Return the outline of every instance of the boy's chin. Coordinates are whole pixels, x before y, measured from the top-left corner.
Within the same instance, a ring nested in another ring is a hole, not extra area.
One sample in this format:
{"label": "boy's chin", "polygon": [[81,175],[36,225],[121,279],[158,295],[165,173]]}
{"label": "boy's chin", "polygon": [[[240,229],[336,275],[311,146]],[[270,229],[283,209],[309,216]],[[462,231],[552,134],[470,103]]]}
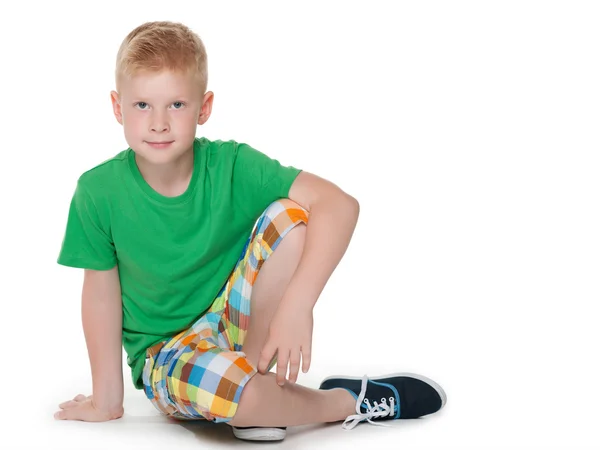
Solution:
{"label": "boy's chin", "polygon": [[167,164],[171,163],[181,158],[189,152],[189,151],[178,149],[172,149],[143,149],[139,151],[133,150],[136,154],[136,158],[144,160],[144,162],[156,165],[160,165]]}

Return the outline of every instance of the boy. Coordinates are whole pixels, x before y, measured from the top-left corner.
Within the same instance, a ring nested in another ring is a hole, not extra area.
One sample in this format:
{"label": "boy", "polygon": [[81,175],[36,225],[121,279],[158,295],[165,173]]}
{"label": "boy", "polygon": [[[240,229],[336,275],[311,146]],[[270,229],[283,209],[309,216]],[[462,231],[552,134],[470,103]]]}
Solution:
{"label": "boy", "polygon": [[[287,426],[346,420],[343,427],[352,428],[361,421],[412,418],[436,412],[445,405],[446,395],[436,383],[420,375],[404,374],[375,378],[330,377],[316,391],[295,384],[300,367],[306,373],[310,365],[314,306],[324,286],[346,250],[359,217],[359,202],[329,181],[290,166],[286,167],[245,144],[196,138],[196,128],[209,120],[214,96],[207,88],[207,59],[202,40],[186,26],[171,22],[148,22],[128,33],[117,54],[116,91],[110,92],[115,116],[122,126],[129,148],[80,176],[71,204],[58,264],[85,269],[82,297],[82,319],[92,372],[93,396],[79,396],[60,405],[56,419],[104,421],[120,418],[124,414],[121,345],[125,348],[135,387],[142,390],[160,412],[177,419],[228,422],[238,438],[253,440],[282,440]],[[268,372],[276,364],[276,374]]]}

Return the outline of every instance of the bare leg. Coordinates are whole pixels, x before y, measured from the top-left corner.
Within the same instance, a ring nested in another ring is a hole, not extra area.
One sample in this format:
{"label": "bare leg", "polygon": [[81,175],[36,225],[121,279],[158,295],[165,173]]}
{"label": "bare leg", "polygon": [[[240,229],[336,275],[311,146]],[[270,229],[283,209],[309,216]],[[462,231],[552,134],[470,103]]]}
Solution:
{"label": "bare leg", "polygon": [[[295,384],[286,383],[283,387],[277,385],[274,373],[265,375],[257,374],[248,382],[242,393],[236,414],[229,424],[237,427],[256,426],[277,427],[339,421],[354,413],[356,401],[352,395],[343,389],[335,389],[324,391],[311,389]],[[251,363],[257,365],[259,357],[267,336],[269,325],[293,274],[297,267],[303,251],[306,229],[305,224],[299,224],[288,233],[262,267],[252,289],[250,321],[246,340],[242,349]]]}
{"label": "bare leg", "polygon": [[242,350],[246,355],[247,359],[255,366],[257,366],[261,350],[266,340],[270,323],[293,274],[297,268],[303,251],[306,231],[306,225],[302,223],[294,227],[283,239],[272,254],[266,260],[260,270],[252,289],[250,319],[246,338]]}
{"label": "bare leg", "polygon": [[276,385],[276,374],[269,373],[265,375],[257,374],[248,382],[242,393],[236,414],[228,425],[240,427],[256,426],[273,427],[295,426],[316,423],[340,421],[355,413],[356,401],[352,395],[344,389],[318,390],[311,389],[295,384],[286,383],[283,387]]}

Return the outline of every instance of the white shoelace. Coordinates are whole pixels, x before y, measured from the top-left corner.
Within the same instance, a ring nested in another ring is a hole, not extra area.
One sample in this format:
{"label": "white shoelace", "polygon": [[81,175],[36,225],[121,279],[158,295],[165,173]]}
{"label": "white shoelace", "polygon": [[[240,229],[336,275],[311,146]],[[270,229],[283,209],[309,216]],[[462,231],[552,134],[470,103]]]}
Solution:
{"label": "white shoelace", "polygon": [[[352,415],[347,417],[342,426],[344,429],[349,430],[353,429],[358,423],[365,421],[365,420],[374,425],[383,426],[390,426],[380,423],[373,422],[371,419],[375,419],[394,415],[395,407],[395,397],[389,397],[389,399],[382,398],[380,403],[375,402],[372,406],[367,398],[366,400],[365,398],[368,380],[368,376],[366,375],[362,378],[361,390],[357,399],[356,408],[357,415]],[[366,413],[361,413],[361,407],[363,400],[366,405]],[[388,406],[387,399],[390,402]]]}

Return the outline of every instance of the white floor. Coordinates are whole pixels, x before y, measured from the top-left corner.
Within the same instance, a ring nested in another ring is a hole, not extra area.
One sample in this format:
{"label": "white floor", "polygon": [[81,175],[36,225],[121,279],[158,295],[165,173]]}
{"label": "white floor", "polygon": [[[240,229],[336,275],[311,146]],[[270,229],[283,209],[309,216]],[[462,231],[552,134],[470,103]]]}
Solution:
{"label": "white floor", "polygon": [[[93,424],[84,423],[54,422],[48,419],[41,421],[43,428],[39,427],[34,442],[41,448],[64,449],[109,449],[113,450],[139,448],[152,449],[175,448],[179,449],[198,448],[232,448],[236,447],[259,448],[275,445],[282,449],[349,448],[415,448],[440,447],[448,437],[449,427],[447,411],[434,417],[409,421],[385,422],[392,425],[390,428],[361,425],[351,431],[344,431],[339,424],[332,424],[290,428],[285,441],[278,443],[246,443],[238,440],[233,436],[229,426],[222,424],[216,425],[205,423],[175,423],[157,415],[143,398],[136,396],[127,398],[128,413],[121,420],[109,423]],[[20,441],[24,444],[21,448],[35,447],[32,442]]]}
{"label": "white floor", "polygon": [[[519,364],[502,368],[481,367],[474,359],[471,365],[440,364],[441,369],[435,378],[443,384],[448,396],[448,403],[442,412],[416,420],[387,422],[389,428],[363,424],[350,431],[343,430],[339,424],[331,424],[291,428],[283,443],[249,444],[234,439],[229,426],[221,424],[172,422],[158,414],[140,391],[127,386],[125,402],[126,413],[122,419],[106,423],[93,423],[54,421],[52,417],[56,404],[69,394],[89,391],[83,387],[89,382],[84,375],[77,383],[64,383],[51,389],[32,389],[28,395],[14,395],[15,391],[8,392],[11,408],[3,411],[2,441],[11,444],[6,449],[100,449],[104,450],[232,448],[236,447],[259,448],[276,445],[280,449],[379,448],[402,450],[432,448],[452,449],[511,448],[591,448],[600,448],[600,439],[595,431],[598,423],[597,372],[567,371],[533,379],[518,368]],[[323,371],[315,369],[315,374],[305,375],[303,382],[311,387],[319,381],[314,375]]]}

